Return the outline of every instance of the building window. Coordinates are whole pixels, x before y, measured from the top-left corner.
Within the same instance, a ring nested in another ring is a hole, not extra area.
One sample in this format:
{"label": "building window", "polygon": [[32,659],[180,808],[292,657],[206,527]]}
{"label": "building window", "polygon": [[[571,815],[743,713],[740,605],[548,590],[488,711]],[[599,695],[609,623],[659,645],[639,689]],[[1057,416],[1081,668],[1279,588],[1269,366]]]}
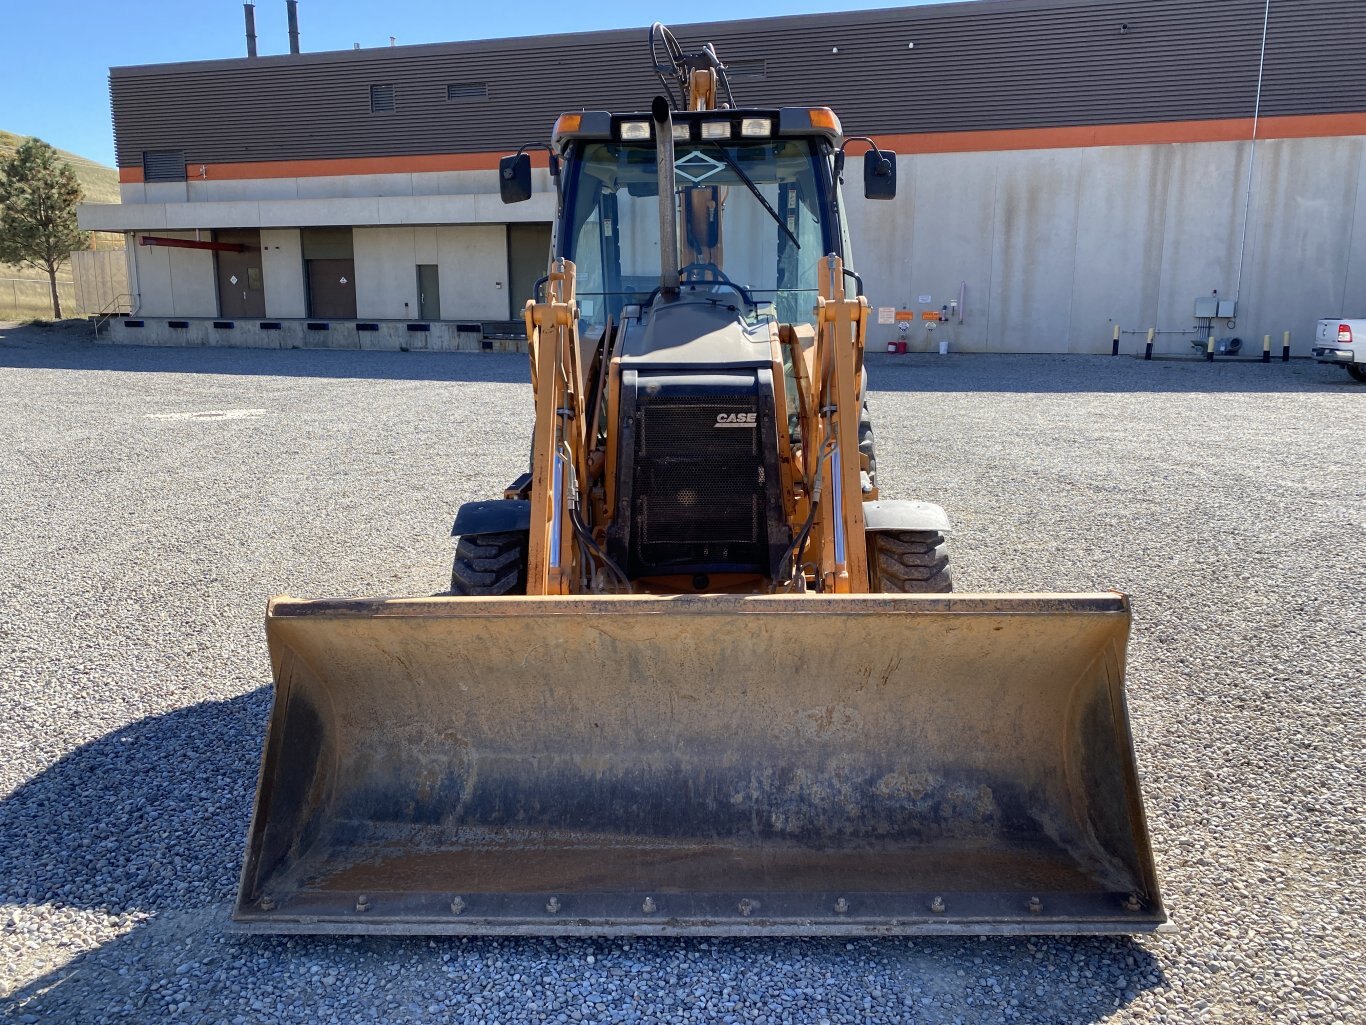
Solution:
{"label": "building window", "polygon": [[766,60],[751,60],[749,61],[733,61],[727,65],[726,74],[731,82],[762,80],[766,78]]}
{"label": "building window", "polygon": [[396,103],[395,88],[391,83],[382,85],[371,85],[370,90],[370,104],[372,113],[387,113],[396,111]]}
{"label": "building window", "polygon": [[185,151],[158,150],[160,151],[144,151],[142,156],[143,166],[143,177],[145,182],[180,182],[187,181]]}
{"label": "building window", "polygon": [[488,98],[488,88],[487,83],[460,83],[447,85],[447,101],[462,100],[483,100]]}

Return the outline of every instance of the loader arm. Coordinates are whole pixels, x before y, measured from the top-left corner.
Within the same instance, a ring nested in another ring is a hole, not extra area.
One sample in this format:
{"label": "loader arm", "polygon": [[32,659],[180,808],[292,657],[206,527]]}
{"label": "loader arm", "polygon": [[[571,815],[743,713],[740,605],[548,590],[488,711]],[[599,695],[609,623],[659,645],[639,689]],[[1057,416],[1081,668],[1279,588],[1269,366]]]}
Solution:
{"label": "loader arm", "polygon": [[571,504],[576,482],[587,480],[584,394],[574,294],[575,269],[571,261],[559,260],[553,265],[548,276],[544,301],[529,300],[524,311],[528,337],[535,405],[532,464],[531,517],[528,552],[527,594],[568,594],[573,590],[577,567],[575,535]]}
{"label": "loader arm", "polygon": [[860,386],[868,303],[862,295],[848,296],[845,291],[843,262],[834,253],[821,260],[821,294],[817,302],[816,377],[811,381],[816,391],[813,404],[822,422],[822,435],[833,443],[820,449],[830,492],[818,506],[820,590],[831,593],[867,593],[870,589],[860,471],[858,428],[860,407]]}

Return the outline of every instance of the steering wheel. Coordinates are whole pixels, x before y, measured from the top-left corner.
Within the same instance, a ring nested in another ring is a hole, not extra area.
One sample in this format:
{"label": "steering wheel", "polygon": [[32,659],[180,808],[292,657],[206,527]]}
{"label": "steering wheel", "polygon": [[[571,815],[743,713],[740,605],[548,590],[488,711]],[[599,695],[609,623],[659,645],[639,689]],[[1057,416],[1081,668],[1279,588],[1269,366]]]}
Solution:
{"label": "steering wheel", "polygon": [[[714,275],[717,281],[730,284],[730,280],[718,266],[711,262],[691,262],[680,268],[679,273],[681,278],[686,280],[689,273],[693,271],[702,272],[708,272]],[[700,278],[696,280],[705,280]]]}
{"label": "steering wheel", "polygon": [[[681,48],[674,36],[662,23],[656,22],[651,25],[649,36],[651,60],[661,84],[669,95],[672,104],[677,110],[686,106],[687,73]],[[675,90],[675,83],[682,91],[682,102]],[[661,45],[663,49],[663,60],[659,52]]]}
{"label": "steering wheel", "polygon": [[[709,284],[717,284],[727,286],[737,291],[748,305],[752,306],[756,305],[752,296],[746,288],[733,281],[714,263],[698,261],[687,264],[679,269],[680,280]],[[706,279],[700,278],[690,279],[689,274],[694,271],[711,273],[715,279]]]}

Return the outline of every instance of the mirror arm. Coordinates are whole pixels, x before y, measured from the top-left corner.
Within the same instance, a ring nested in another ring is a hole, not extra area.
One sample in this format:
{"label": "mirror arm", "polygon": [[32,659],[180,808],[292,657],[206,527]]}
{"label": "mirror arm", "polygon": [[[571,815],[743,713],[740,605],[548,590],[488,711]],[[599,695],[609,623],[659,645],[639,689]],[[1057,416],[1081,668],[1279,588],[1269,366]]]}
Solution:
{"label": "mirror arm", "polygon": [[516,155],[521,156],[531,149],[538,149],[545,150],[549,155],[549,167],[550,173],[553,178],[558,178],[560,174],[560,164],[559,159],[552,146],[546,143],[528,143],[519,148]]}
{"label": "mirror arm", "polygon": [[871,137],[847,137],[836,155],[836,171],[837,177],[842,172],[845,160],[845,152],[851,143],[858,142],[864,142],[878,157],[879,161],[890,164],[891,158],[887,152],[880,149]]}

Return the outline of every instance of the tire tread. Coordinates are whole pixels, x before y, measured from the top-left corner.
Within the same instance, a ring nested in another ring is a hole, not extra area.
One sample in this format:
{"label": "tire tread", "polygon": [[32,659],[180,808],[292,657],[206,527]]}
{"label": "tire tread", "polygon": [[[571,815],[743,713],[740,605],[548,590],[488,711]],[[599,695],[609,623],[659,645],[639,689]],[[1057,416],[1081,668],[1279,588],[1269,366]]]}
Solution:
{"label": "tire tread", "polygon": [[462,596],[496,596],[526,593],[527,552],[528,536],[523,531],[461,536],[458,541],[452,569],[450,594]]}
{"label": "tire tread", "polygon": [[935,531],[890,531],[869,534],[870,571],[873,578],[873,590],[880,593],[949,593],[953,590],[948,552],[944,535]]}

